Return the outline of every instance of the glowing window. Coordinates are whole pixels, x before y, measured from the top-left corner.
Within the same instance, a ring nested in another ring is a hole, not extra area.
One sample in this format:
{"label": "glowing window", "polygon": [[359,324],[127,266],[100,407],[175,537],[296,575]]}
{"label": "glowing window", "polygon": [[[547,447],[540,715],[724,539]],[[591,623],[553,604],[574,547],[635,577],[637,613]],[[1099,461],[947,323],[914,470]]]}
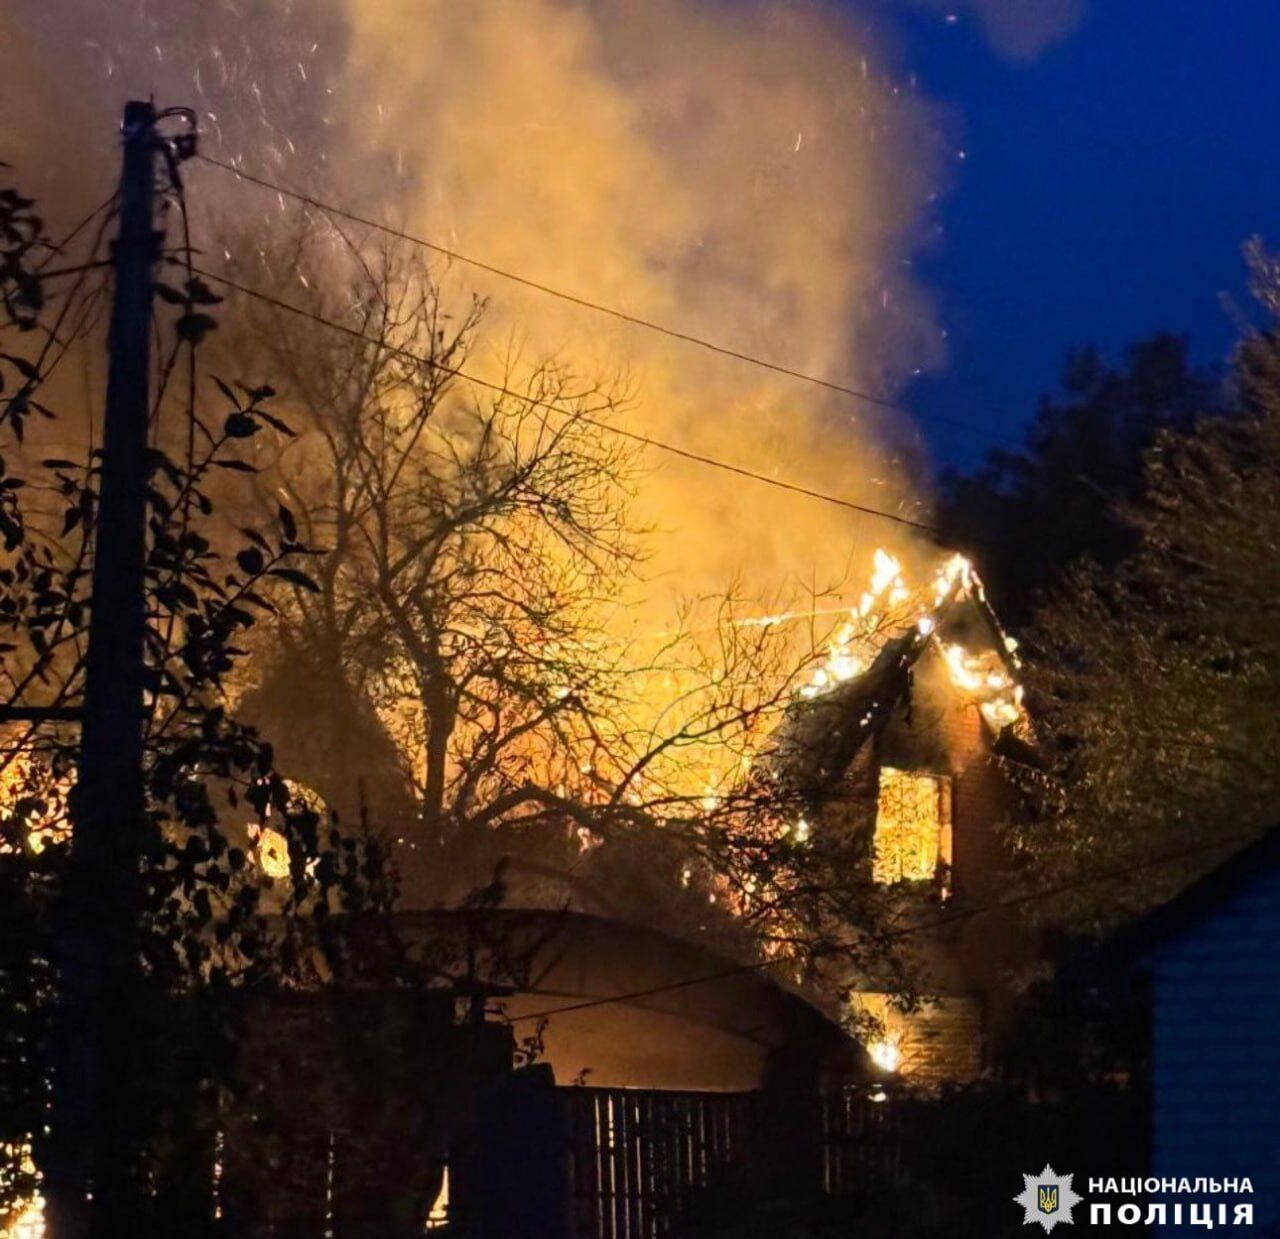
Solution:
{"label": "glowing window", "polygon": [[873,876],[877,882],[928,881],[936,877],[940,865],[950,864],[950,780],[944,776],[912,773],[886,766],[880,769],[878,809],[874,838]]}
{"label": "glowing window", "polygon": [[449,1171],[447,1163],[442,1169],[442,1179],[437,1195],[426,1220],[426,1230],[442,1229],[448,1226],[449,1218]]}
{"label": "glowing window", "polygon": [[265,875],[274,879],[288,879],[291,874],[289,851],[287,842],[283,835],[271,828],[263,826],[258,829],[256,836],[256,855],[259,866]]}

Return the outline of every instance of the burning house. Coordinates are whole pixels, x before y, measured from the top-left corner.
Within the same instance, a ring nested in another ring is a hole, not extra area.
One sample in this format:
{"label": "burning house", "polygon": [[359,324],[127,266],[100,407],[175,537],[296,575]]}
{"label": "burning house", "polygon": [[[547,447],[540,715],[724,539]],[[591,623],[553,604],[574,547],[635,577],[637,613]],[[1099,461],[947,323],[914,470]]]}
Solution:
{"label": "burning house", "polygon": [[[1003,868],[999,827],[1019,805],[1002,763],[1025,754],[1031,736],[1018,685],[1016,644],[1003,631],[970,564],[958,556],[947,561],[923,589],[908,589],[899,560],[879,551],[871,586],[832,635],[825,658],[800,688],[757,763],[800,815],[782,828],[796,849],[833,845],[860,868],[863,899],[875,904],[884,939],[852,963],[806,975],[782,967],[736,966],[707,932],[665,924],[660,910],[619,908],[594,900],[588,883],[562,887],[514,879],[508,907],[492,917],[535,946],[518,982],[502,986],[501,1006],[528,1034],[545,1014],[539,1049],[558,1079],[654,1089],[739,1090],[756,1088],[779,1055],[806,1056],[825,1074],[925,1088],[977,1076],[1000,1037],[1009,1008],[1011,973],[1030,961],[1033,943],[1013,911],[999,909]],[[836,941],[852,927],[834,922],[828,930]],[[418,914],[405,914],[420,930],[426,924]]]}
{"label": "burning house", "polygon": [[829,657],[802,691],[779,736],[773,759],[781,774],[814,805],[805,832],[847,832],[864,839],[871,882],[897,903],[895,940],[903,943],[919,969],[922,998],[904,1011],[900,997],[879,987],[874,976],[851,976],[852,1004],[871,1027],[869,1050],[882,1071],[922,1087],[976,1076],[1007,1015],[1009,974],[1030,959],[1031,942],[1014,916],[995,907],[1003,887],[999,827],[1019,805],[1001,762],[1024,751],[1031,738],[1017,679],[1016,643],[1004,633],[970,564],[958,555],[943,565],[926,591],[908,590],[899,561],[879,551],[872,586],[831,644]]}

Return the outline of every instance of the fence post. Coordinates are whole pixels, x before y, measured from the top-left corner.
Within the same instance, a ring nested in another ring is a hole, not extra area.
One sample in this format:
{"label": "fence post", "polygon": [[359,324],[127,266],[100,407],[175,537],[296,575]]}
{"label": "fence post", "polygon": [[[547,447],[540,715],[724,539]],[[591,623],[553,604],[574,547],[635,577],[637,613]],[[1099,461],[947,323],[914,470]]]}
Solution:
{"label": "fence post", "polygon": [[757,1180],[762,1190],[775,1199],[814,1199],[822,1193],[824,1154],[820,1067],[816,1059],[801,1052],[789,1049],[772,1051],[765,1066],[759,1100],[759,1120],[756,1150]]}
{"label": "fence post", "polygon": [[566,1107],[549,1066],[544,1064],[517,1070],[481,1098],[476,1168],[482,1190],[478,1200],[479,1233],[485,1239],[570,1239],[568,1178],[568,1140]]}

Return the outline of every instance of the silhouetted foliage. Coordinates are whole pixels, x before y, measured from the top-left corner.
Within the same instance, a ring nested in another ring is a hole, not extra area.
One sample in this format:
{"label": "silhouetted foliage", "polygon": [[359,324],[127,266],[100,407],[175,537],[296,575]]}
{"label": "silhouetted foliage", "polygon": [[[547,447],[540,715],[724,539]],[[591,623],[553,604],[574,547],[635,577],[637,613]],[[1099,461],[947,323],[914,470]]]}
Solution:
{"label": "silhouetted foliage", "polygon": [[1144,455],[1163,430],[1188,430],[1198,418],[1214,410],[1214,383],[1191,366],[1185,339],[1161,333],[1128,348],[1123,368],[1109,367],[1094,348],[1073,352],[1063,369],[1061,397],[1044,396],[1022,451],[993,450],[981,468],[971,475],[950,471],[943,476],[938,520],[949,541],[970,553],[982,570],[997,609],[1007,624],[1021,629],[1044,594],[1058,585],[1071,564],[1086,556],[1106,568],[1114,565],[1135,547],[1134,533],[1118,509],[1142,489]]}
{"label": "silhouetted foliage", "polygon": [[[1142,495],[1122,513],[1134,551],[1113,566],[1086,563],[1075,568],[1028,634],[1028,685],[1047,771],[1028,777],[1027,788],[1040,804],[1041,821],[1013,835],[1032,869],[1065,881],[1106,871],[1116,875],[1036,906],[1043,917],[1064,917],[1084,928],[1108,925],[1160,902],[1274,823],[1280,761],[1280,635],[1276,613],[1280,574],[1275,549],[1280,542],[1280,340],[1273,327],[1243,340],[1233,372],[1238,414],[1201,420],[1191,432],[1164,430],[1146,457]],[[1263,302],[1275,297],[1274,270],[1255,264]]]}
{"label": "silhouetted foliage", "polygon": [[[758,604],[729,594],[680,607],[657,634],[635,630],[648,544],[630,503],[642,466],[633,446],[608,429],[628,401],[617,383],[591,384],[559,360],[506,353],[498,375],[475,384],[464,375],[484,356],[483,303],[448,291],[419,256],[355,249],[349,268],[335,262],[324,234],[302,231],[289,266],[265,262],[252,274],[255,285],[289,272],[281,298],[306,308],[306,317],[262,310],[246,350],[263,349],[293,404],[299,436],[261,487],[269,502],[284,487],[308,538],[332,549],[315,567],[318,590],[298,589],[280,610],[266,676],[245,704],[260,718],[288,718],[307,707],[306,737],[291,738],[286,752],[302,780],[354,802],[358,774],[374,774],[358,791],[395,811],[406,898],[421,905],[454,899],[504,860],[525,901],[552,907],[565,902],[706,939],[748,960],[764,949],[792,954],[813,976],[845,983],[853,968],[884,968],[908,950],[876,931],[896,918],[900,893],[873,881],[867,863],[868,832],[794,831],[814,801],[766,759],[793,712],[797,691],[827,650],[821,626],[761,624]],[[293,270],[308,270],[308,291],[299,293]]]}
{"label": "silhouetted foliage", "polygon": [[[293,514],[281,506],[270,524],[222,538],[213,525],[215,478],[254,471],[244,449],[261,435],[290,433],[270,407],[271,389],[212,382],[212,413],[199,397],[194,349],[217,324],[210,312],[220,299],[175,257],[160,293],[157,335],[163,342],[148,483],[145,820],[138,825],[145,908],[139,965],[151,996],[137,1016],[136,1115],[120,1116],[121,1132],[159,1132],[219,1081],[218,999],[233,990],[308,984],[345,975],[344,932],[350,915],[378,913],[389,906],[395,886],[378,841],[365,831],[347,832],[314,800],[277,773],[270,743],[234,718],[227,696],[245,632],[274,608],[273,589],[309,583],[302,565],[313,551],[299,540]],[[90,335],[103,288],[82,275],[56,293],[43,289],[39,264],[55,252],[29,199],[0,190],[0,381],[0,425],[9,437],[0,447],[0,534],[0,680],[8,721],[0,739],[0,1056],[0,1154],[16,1168],[0,1167],[0,1219],[35,1187],[20,1152],[30,1145],[39,1164],[48,1141],[48,1099],[59,991],[58,906],[72,833],[69,814],[78,758],[77,715],[83,695],[91,563],[103,458],[28,460],[17,451],[29,413],[54,414],[36,400],[62,359]],[[175,1018],[175,1002],[200,1007],[191,1024]],[[178,1066],[194,1075],[173,1091]],[[266,857],[267,830],[276,846],[274,865]]]}

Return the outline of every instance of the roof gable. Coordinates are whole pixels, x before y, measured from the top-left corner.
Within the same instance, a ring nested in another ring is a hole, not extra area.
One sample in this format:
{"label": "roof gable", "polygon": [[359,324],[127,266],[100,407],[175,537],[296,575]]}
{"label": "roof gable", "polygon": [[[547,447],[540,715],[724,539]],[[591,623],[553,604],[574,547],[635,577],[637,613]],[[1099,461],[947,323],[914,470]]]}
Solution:
{"label": "roof gable", "polygon": [[954,690],[978,708],[993,739],[1008,731],[1029,732],[1021,705],[1016,642],[1007,636],[986,599],[985,590],[971,564],[960,555],[945,559],[925,586],[908,589],[899,560],[878,550],[870,589],[833,634],[826,658],[803,687],[775,735],[771,766],[780,777],[815,793],[841,777],[865,742],[883,728],[896,706],[910,697],[913,673],[926,651],[936,651]]}

